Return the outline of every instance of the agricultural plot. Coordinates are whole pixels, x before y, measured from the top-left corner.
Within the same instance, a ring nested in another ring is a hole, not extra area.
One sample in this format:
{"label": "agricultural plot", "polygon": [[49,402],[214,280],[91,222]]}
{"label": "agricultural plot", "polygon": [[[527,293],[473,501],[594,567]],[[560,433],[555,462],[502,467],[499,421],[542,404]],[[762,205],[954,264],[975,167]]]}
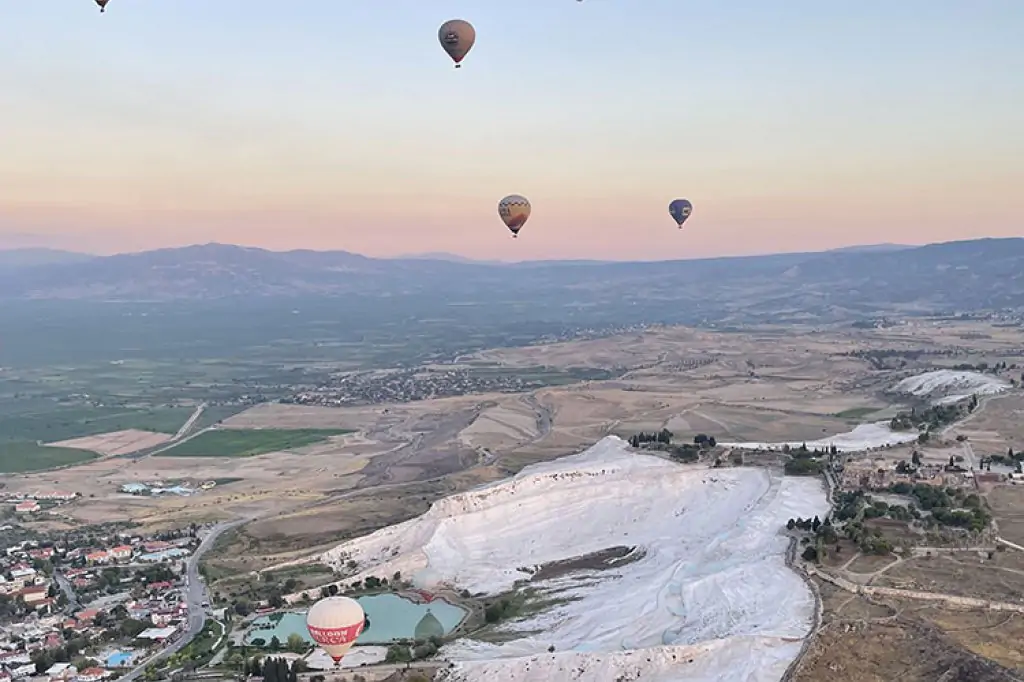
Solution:
{"label": "agricultural plot", "polygon": [[154,408],[148,409],[108,407],[69,406],[32,413],[0,416],[0,441],[57,442],[118,431],[135,430],[174,434],[193,412],[193,408],[185,407]]}
{"label": "agricultural plot", "polygon": [[78,464],[95,458],[97,454],[85,450],[69,448],[41,446],[33,442],[0,442],[0,474],[7,474],[31,472]]}
{"label": "agricultural plot", "polygon": [[159,456],[172,457],[249,457],[274,452],[293,450],[325,441],[334,436],[350,433],[350,431],[341,429],[298,429],[294,430],[274,429],[256,429],[252,430],[232,429],[208,431],[160,453]]}

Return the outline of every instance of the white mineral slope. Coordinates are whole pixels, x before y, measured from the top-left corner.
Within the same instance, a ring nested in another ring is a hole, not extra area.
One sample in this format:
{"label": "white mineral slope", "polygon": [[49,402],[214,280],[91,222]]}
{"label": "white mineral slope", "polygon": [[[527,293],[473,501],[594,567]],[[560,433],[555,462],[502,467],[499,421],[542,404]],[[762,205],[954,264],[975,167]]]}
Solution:
{"label": "white mineral slope", "polygon": [[797,441],[785,443],[765,443],[753,442],[731,443],[718,443],[722,446],[741,449],[777,450],[787,446],[794,448],[805,445],[810,449],[825,449],[835,445],[838,452],[859,452],[916,441],[919,432],[898,432],[892,430],[886,421],[858,425],[850,432],[812,441]]}
{"label": "white mineral slope", "polygon": [[943,369],[905,378],[892,387],[892,392],[930,398],[936,404],[955,402],[973,395],[995,395],[1010,389],[1010,384],[997,377],[969,371],[956,371]]}
{"label": "white mineral slope", "polygon": [[632,452],[622,440],[610,436],[583,453],[528,467],[511,479],[440,500],[423,516],[343,544],[322,557],[335,567],[354,559],[364,575],[390,575],[396,571],[479,593],[502,593],[530,575],[530,567],[623,545],[642,548],[643,558],[617,567],[530,585],[560,599],[552,608],[505,626],[510,642],[495,644],[463,639],[444,648],[443,655],[456,662],[450,680],[606,680],[641,673],[644,680],[778,680],[798,650],[812,619],[813,599],[803,582],[784,563],[787,540],[779,533],[788,518],[824,515],[828,507],[820,480],[777,477],[762,469],[704,469]]}

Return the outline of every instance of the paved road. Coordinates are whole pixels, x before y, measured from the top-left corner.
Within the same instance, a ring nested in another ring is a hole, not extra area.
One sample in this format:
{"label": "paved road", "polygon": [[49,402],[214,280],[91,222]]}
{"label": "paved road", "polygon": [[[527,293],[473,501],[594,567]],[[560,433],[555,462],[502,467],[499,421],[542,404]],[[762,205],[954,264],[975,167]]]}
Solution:
{"label": "paved road", "polygon": [[165,659],[181,650],[199,634],[206,624],[207,612],[201,604],[209,599],[206,586],[199,573],[199,563],[201,558],[214,544],[221,534],[233,528],[253,520],[254,516],[217,524],[209,530],[194,553],[186,560],[186,582],[185,591],[188,610],[188,629],[167,647],[143,662],[120,679],[125,682],[130,682],[143,674],[146,666]]}
{"label": "paved road", "polygon": [[177,441],[184,437],[189,432],[201,415],[207,406],[205,402],[197,406],[196,410],[194,412],[173,437],[171,441]]}
{"label": "paved road", "polygon": [[67,599],[67,604],[64,610],[67,613],[73,613],[81,609],[81,605],[70,583],[59,569],[55,569],[53,573],[54,578]]}

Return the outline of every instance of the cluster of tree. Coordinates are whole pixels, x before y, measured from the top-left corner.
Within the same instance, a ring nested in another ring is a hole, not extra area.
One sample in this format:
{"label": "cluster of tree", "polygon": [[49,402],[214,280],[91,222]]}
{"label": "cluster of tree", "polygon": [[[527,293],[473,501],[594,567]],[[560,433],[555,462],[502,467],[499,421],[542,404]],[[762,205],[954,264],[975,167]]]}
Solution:
{"label": "cluster of tree", "polygon": [[990,460],[1004,465],[1015,466],[1019,473],[1024,463],[1024,451],[1014,451],[1012,447],[1009,447],[1006,455],[993,455],[989,456]]}
{"label": "cluster of tree", "polygon": [[926,430],[935,430],[959,420],[975,410],[978,405],[977,395],[972,395],[968,400],[950,404],[944,404],[929,406],[921,409],[913,408],[908,412],[900,412],[890,420],[890,428],[895,431],[906,431],[915,429]]}
{"label": "cluster of tree", "polygon": [[257,658],[244,660],[242,672],[245,677],[252,676],[263,677],[264,682],[297,682],[299,674],[304,672],[308,669],[304,661],[297,659],[290,664],[285,658],[268,658],[262,661]]}
{"label": "cluster of tree", "polygon": [[686,463],[690,463],[697,462],[700,457],[701,449],[698,445],[684,444],[679,445],[671,445],[667,451],[671,457],[675,460]]}
{"label": "cluster of tree", "polygon": [[872,500],[866,498],[870,500],[870,504],[863,508],[863,517],[866,519],[887,517],[898,521],[911,522],[915,520],[919,520],[923,517],[919,511],[912,503],[906,506],[892,504],[892,505],[880,500]]}
{"label": "cluster of tree", "polygon": [[843,529],[844,534],[852,541],[857,544],[861,552],[867,554],[884,555],[892,552],[893,545],[884,535],[881,530],[864,526],[860,521],[853,521],[846,524]]}
{"label": "cluster of tree", "polygon": [[963,509],[952,509],[938,507],[931,509],[931,516],[925,519],[926,527],[943,526],[955,527],[975,532],[979,532],[988,527],[992,519],[991,515],[983,508]]}
{"label": "cluster of tree", "polygon": [[[630,437],[629,442],[632,447],[637,448],[653,444],[663,446],[667,446],[671,445],[674,434],[664,427],[662,430],[656,433],[651,433],[641,432]],[[694,436],[693,441],[693,445],[699,448],[703,449],[716,447],[717,443],[715,438],[702,433]]]}
{"label": "cluster of tree", "polygon": [[[362,580],[352,582],[345,588],[341,588],[335,583],[323,586],[319,589],[319,598],[325,598],[336,595],[342,592],[353,591],[399,589],[410,584],[403,581],[400,572],[396,572],[390,581],[386,577],[380,578],[373,576],[369,576]],[[310,603],[314,597],[307,591],[302,594],[303,601]]]}
{"label": "cluster of tree", "polygon": [[26,614],[26,605],[24,601],[21,597],[14,597],[4,594],[0,594],[0,620],[6,620],[20,617]]}
{"label": "cluster of tree", "polygon": [[945,488],[921,484],[911,485],[903,482],[890,485],[890,492],[913,496],[921,508],[931,512],[931,516],[923,517],[912,505],[908,505],[908,510],[914,519],[922,519],[926,526],[932,527],[936,525],[957,527],[973,531],[980,531],[989,526],[992,517],[985,508],[983,501],[977,494],[954,488]]}
{"label": "cluster of tree", "polygon": [[782,452],[796,458],[816,458],[828,456],[834,456],[838,454],[838,450],[835,445],[831,445],[826,448],[817,448],[809,449],[804,442],[800,446],[793,448],[788,444],[783,444],[782,448]]}
{"label": "cluster of tree", "polygon": [[995,374],[1001,371],[1018,369],[1016,363],[1008,365],[1005,361],[1002,361],[990,366],[987,362],[980,362],[976,364],[964,363],[957,364],[952,368],[958,371],[968,371],[989,372]]}
{"label": "cluster of tree", "polygon": [[520,605],[519,600],[507,598],[501,598],[486,605],[484,614],[486,623],[495,623],[513,617],[518,613]]}
{"label": "cluster of tree", "polygon": [[413,661],[426,659],[436,655],[443,643],[443,639],[436,637],[432,637],[427,640],[417,640],[411,647],[405,644],[395,644],[388,647],[385,662],[390,663],[409,663]]}
{"label": "cluster of tree", "polygon": [[822,474],[825,468],[825,462],[817,459],[803,458],[795,458],[787,461],[784,465],[784,471],[786,475],[799,476],[813,476]]}
{"label": "cluster of tree", "polygon": [[673,433],[667,429],[663,428],[660,432],[652,433],[641,432],[631,437],[628,441],[632,447],[637,448],[644,444],[655,443],[665,444],[666,445],[671,444]]}
{"label": "cluster of tree", "polygon": [[271,651],[280,651],[284,649],[290,652],[298,654],[304,653],[311,647],[299,634],[293,633],[288,636],[285,646],[283,646],[277,635],[272,636],[269,642],[262,638],[253,638],[250,643],[255,647],[268,649]]}
{"label": "cluster of tree", "polygon": [[798,529],[813,532],[822,543],[833,544],[838,541],[838,536],[832,523],[830,518],[827,516],[823,522],[816,516],[812,519],[792,518],[788,520],[786,526],[788,530]]}
{"label": "cluster of tree", "polygon": [[844,355],[868,361],[874,369],[881,370],[895,367],[902,368],[907,366],[907,360],[915,360],[924,355],[947,355],[951,352],[943,350],[915,350],[893,349],[877,349],[873,350],[857,350],[844,353]]}
{"label": "cluster of tree", "polygon": [[80,669],[83,663],[87,667],[99,665],[93,660],[81,655],[92,643],[88,636],[70,632],[72,636],[62,646],[54,648],[37,650],[30,655],[31,661],[35,666],[37,674],[42,674],[55,663],[73,663]]}

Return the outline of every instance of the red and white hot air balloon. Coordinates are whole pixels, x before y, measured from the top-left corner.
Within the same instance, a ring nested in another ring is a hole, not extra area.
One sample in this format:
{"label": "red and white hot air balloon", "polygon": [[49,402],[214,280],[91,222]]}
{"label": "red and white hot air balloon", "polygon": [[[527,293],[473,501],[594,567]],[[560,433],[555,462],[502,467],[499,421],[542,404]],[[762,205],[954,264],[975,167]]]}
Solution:
{"label": "red and white hot air balloon", "polygon": [[311,637],[319,645],[331,656],[335,663],[339,663],[352,646],[363,629],[365,621],[365,612],[357,601],[348,597],[334,596],[322,599],[314,604],[307,613],[306,624]]}

